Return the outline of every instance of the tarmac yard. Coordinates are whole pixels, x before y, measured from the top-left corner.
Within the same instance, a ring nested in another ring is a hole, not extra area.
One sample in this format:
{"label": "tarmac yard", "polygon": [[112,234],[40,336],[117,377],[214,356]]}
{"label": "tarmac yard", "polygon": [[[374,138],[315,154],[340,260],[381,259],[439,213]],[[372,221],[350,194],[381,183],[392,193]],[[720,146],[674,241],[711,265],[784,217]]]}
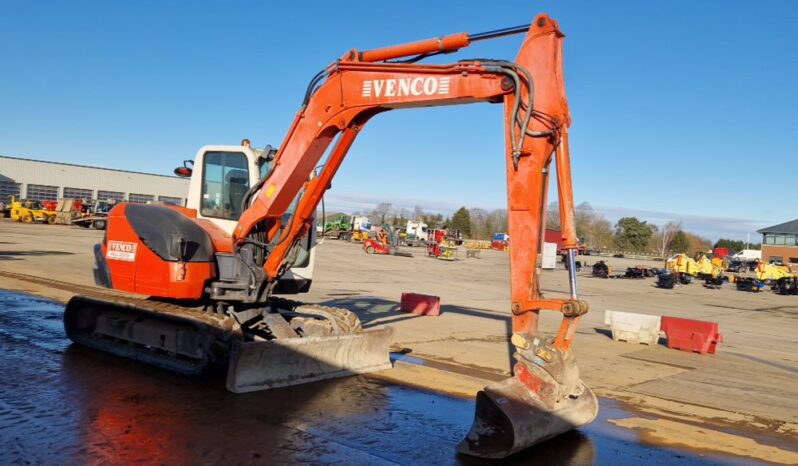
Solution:
{"label": "tarmac yard", "polygon": [[[61,304],[13,291],[0,291],[0,445],[0,463],[90,463],[117,462],[169,463],[480,464],[476,460],[455,455],[454,447],[471,425],[474,392],[483,386],[510,373],[507,254],[483,250],[480,257],[448,262],[426,258],[422,249],[405,248],[414,258],[367,255],[356,245],[327,239],[317,249],[316,273],[311,293],[301,299],[356,310],[365,326],[390,325],[396,329],[395,349],[403,351],[392,371],[240,396],[226,392],[221,378],[187,378],[69,344],[61,328]],[[704,289],[698,282],[671,290],[656,289],[653,280],[592,279],[586,266],[580,274],[580,292],[592,304],[574,343],[583,379],[601,397],[602,411],[595,423],[512,458],[519,464],[638,464],[641,460],[651,463],[708,464],[798,463],[798,339],[795,335],[798,306],[797,297],[739,292],[728,286],[719,290]],[[100,240],[103,232],[55,226],[21,224],[0,220],[0,289],[22,291],[64,302],[82,286],[91,285],[92,245]],[[714,356],[612,341],[603,320],[604,309],[717,321],[724,339]],[[443,315],[418,317],[397,312],[402,291],[440,295]],[[552,297],[567,291],[567,272],[560,270],[542,272],[543,290]],[[542,318],[542,331],[554,332],[560,317],[549,311]],[[608,259],[617,272],[631,265],[660,266],[624,259]],[[53,287],[27,276],[57,280],[76,285]],[[598,258],[583,257],[590,265]]]}

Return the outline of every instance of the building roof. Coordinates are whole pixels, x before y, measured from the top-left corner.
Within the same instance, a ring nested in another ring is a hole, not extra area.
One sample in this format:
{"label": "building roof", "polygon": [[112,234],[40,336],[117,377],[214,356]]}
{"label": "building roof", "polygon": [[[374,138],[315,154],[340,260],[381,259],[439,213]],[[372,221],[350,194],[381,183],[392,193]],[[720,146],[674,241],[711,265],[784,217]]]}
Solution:
{"label": "building roof", "polygon": [[181,179],[181,177],[170,175],[157,174],[151,173],[117,169],[85,165],[61,162],[50,161],[8,156],[0,155],[0,158],[33,162],[68,166],[111,171],[115,172],[130,173],[171,178]]}
{"label": "building roof", "polygon": [[758,230],[758,233],[769,233],[792,234],[798,234],[798,219],[792,221]]}

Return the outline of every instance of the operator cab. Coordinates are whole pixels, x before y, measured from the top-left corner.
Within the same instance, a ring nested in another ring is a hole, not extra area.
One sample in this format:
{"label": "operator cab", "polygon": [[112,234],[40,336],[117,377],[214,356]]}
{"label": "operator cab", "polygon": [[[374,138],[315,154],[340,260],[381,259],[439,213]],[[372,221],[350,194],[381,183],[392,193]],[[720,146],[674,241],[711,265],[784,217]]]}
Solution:
{"label": "operator cab", "polygon": [[[249,141],[245,139],[240,146],[212,145],[201,147],[189,169],[188,162],[174,171],[178,176],[191,176],[186,207],[197,211],[197,217],[211,221],[231,236],[245,207],[243,204],[248,190],[271,172],[273,159],[278,150],[270,146],[258,150],[250,146]],[[315,255],[315,228],[311,228],[311,233],[303,240],[303,246],[292,268],[284,274],[275,290],[276,293],[294,293],[307,291],[311,281]],[[284,215],[283,225],[293,213],[301,192]]]}

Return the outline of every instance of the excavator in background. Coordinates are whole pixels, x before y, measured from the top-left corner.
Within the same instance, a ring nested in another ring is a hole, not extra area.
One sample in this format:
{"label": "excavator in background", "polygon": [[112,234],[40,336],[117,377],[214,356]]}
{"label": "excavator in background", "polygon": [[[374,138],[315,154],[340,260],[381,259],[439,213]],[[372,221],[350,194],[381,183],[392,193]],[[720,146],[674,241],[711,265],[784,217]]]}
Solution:
{"label": "excavator in background", "polygon": [[[73,297],[66,306],[63,320],[67,335],[76,343],[187,374],[197,374],[216,364],[227,365],[227,388],[235,393],[253,391],[390,368],[391,327],[363,329],[356,315],[346,310],[293,302],[277,295],[307,291],[312,280],[315,237],[314,212],[348,151],[371,118],[390,110],[484,102],[504,105],[509,233],[512,237],[509,313],[512,317],[513,375],[478,392],[474,424],[457,451],[484,458],[501,458],[592,421],[598,413],[597,398],[581,380],[572,345],[579,322],[589,305],[579,298],[574,263],[578,243],[575,232],[568,135],[571,119],[565,93],[562,66],[562,34],[556,21],[541,13],[530,24],[477,34],[461,33],[373,50],[351,50],[312,78],[294,120],[279,149],[254,150],[247,146],[206,146],[199,151],[190,168],[185,164],[175,172],[191,178],[186,207],[122,203],[110,210],[105,239],[95,247],[95,281],[103,286],[144,296]],[[569,268],[570,295],[566,298],[543,298],[535,263],[542,244],[551,164],[555,161],[562,232]],[[514,34],[526,34],[516,60],[472,59],[446,64],[419,64],[420,60],[434,55],[454,52],[474,42]],[[563,314],[559,331],[550,338],[538,333],[539,311],[552,310]]]}

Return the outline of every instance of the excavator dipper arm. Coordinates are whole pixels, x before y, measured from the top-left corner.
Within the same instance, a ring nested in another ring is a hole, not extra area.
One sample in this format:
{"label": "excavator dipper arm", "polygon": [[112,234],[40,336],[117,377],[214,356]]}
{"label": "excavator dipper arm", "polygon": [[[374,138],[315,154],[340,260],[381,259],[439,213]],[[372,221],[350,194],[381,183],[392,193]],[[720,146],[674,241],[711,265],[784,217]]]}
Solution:
{"label": "excavator dipper arm", "polygon": [[[396,109],[487,102],[505,104],[506,150],[505,154],[509,231],[514,243],[510,251],[511,277],[512,344],[516,346],[514,377],[480,392],[474,428],[460,447],[461,452],[481,456],[501,457],[592,420],[597,412],[596,398],[581,382],[570,345],[579,320],[589,307],[577,297],[575,267],[571,266],[571,299],[544,299],[541,295],[536,270],[542,235],[551,162],[555,157],[564,245],[572,262],[577,245],[574,223],[567,128],[571,123],[562,76],[562,38],[557,22],[542,14],[530,25],[516,61],[473,60],[447,65],[421,65],[386,60],[448,52],[467,46],[471,40],[469,34],[456,34],[435,39],[363,52],[353,50],[323,71],[311,84],[305,100],[277,154],[271,174],[252,190],[251,200],[235,228],[233,239],[237,248],[249,245],[266,248],[261,266],[268,287],[291,265],[292,249],[311,227],[313,214],[350,147],[369,119],[380,113]],[[562,324],[555,339],[544,340],[538,336],[538,314],[541,309],[562,311]],[[302,193],[292,218],[283,225],[283,215],[298,194]],[[316,175],[315,170],[334,141],[321,171]]]}

